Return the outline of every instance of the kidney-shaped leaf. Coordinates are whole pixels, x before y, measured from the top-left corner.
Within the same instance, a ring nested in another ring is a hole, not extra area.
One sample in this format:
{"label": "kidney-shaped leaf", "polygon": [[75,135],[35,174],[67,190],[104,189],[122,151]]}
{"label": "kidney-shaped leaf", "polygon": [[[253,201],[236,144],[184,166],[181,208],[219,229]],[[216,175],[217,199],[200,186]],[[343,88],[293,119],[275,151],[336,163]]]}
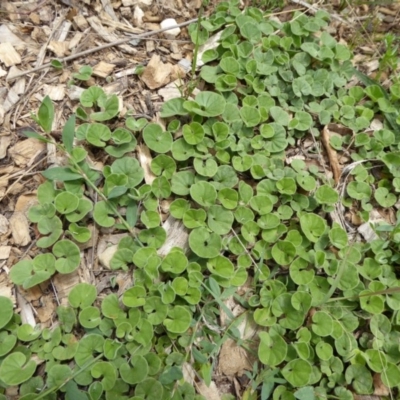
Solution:
{"label": "kidney-shaped leaf", "polygon": [[0,316],[0,329],[4,327],[11,319],[13,315],[13,305],[12,301],[8,298],[4,296],[0,296],[0,311],[1,309]]}
{"label": "kidney-shaped leaf", "polygon": [[117,377],[117,373],[115,367],[111,363],[102,361],[96,363],[91,369],[91,373],[93,377],[97,379],[103,377],[101,381],[104,390],[108,390],[112,389],[115,384]]}
{"label": "kidney-shaped leaf", "polygon": [[6,384],[12,386],[18,385],[26,381],[31,378],[34,373],[36,369],[36,363],[32,360],[27,360],[26,355],[20,352],[16,352],[8,355],[3,361],[0,367],[0,372],[1,380]]}
{"label": "kidney-shaped leaf", "polygon": [[296,359],[290,361],[282,370],[282,374],[287,381],[294,387],[299,387],[307,385],[310,380],[312,372],[312,367],[310,363],[304,360],[300,359]]}
{"label": "kidney-shaped leaf", "polygon": [[147,377],[149,368],[147,361],[143,356],[139,355],[134,355],[131,359],[131,366],[127,363],[123,363],[120,367],[119,372],[120,370],[121,378],[127,383],[133,385],[143,381]]}
{"label": "kidney-shaped leaf", "polygon": [[221,240],[220,236],[214,233],[210,233],[205,227],[200,227],[195,229],[190,233],[189,238],[189,244],[190,248],[194,253],[200,257],[205,258],[213,258],[219,255],[221,248]]}
{"label": "kidney-shaped leaf", "polygon": [[313,213],[309,213],[301,215],[300,220],[300,225],[303,232],[307,238],[312,242],[317,242],[320,237],[324,234],[326,227],[326,221],[321,217]]}
{"label": "kidney-shaped leaf", "polygon": [[168,316],[163,322],[164,325],[170,333],[182,333],[186,332],[190,325],[191,324],[192,316],[189,310],[182,306],[176,306],[168,311]]}
{"label": "kidney-shaped leaf", "polygon": [[196,114],[208,117],[214,117],[222,114],[225,108],[226,102],[223,96],[219,94],[212,92],[207,91],[203,91],[198,94],[195,99],[195,101],[198,104],[191,109]]}
{"label": "kidney-shaped leaf", "polygon": [[283,362],[286,356],[287,352],[287,345],[285,341],[279,334],[275,333],[259,332],[260,342],[258,350],[258,354],[259,358],[262,363],[271,367],[278,365]]}
{"label": "kidney-shaped leaf", "polygon": [[158,124],[152,123],[146,126],[143,131],[143,138],[147,146],[152,150],[158,153],[164,153],[168,152],[171,148],[173,140],[171,133],[167,131],[163,131],[162,127]]}
{"label": "kidney-shaped leaf", "polygon": [[82,282],[73,287],[68,296],[68,300],[72,307],[76,308],[80,307],[81,308],[85,308],[92,305],[95,300],[97,296],[97,292],[95,286]]}
{"label": "kidney-shaped leaf", "polygon": [[53,253],[57,258],[55,263],[55,267],[58,272],[66,274],[72,272],[79,266],[80,260],[80,252],[79,248],[76,244],[69,240],[62,240],[53,245]]}

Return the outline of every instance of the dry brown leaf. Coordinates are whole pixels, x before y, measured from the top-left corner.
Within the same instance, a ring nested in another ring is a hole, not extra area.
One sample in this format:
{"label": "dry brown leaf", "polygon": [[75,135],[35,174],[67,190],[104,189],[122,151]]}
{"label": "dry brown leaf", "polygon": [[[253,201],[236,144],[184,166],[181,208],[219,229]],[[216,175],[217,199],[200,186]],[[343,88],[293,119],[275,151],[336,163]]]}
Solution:
{"label": "dry brown leaf", "polygon": [[0,274],[0,296],[3,296],[8,298],[13,301],[14,306],[16,303],[16,299],[14,295],[13,294],[13,286],[11,283],[7,273],[3,270]]}
{"label": "dry brown leaf", "polygon": [[80,279],[78,270],[77,270],[69,274],[56,274],[53,279],[55,294],[57,296],[58,300],[61,305],[68,305],[68,296],[73,287],[80,283]]}
{"label": "dry brown leaf", "polygon": [[115,67],[115,65],[114,64],[110,64],[102,61],[95,66],[94,65],[93,71],[93,75],[103,78],[105,78],[110,75]]}
{"label": "dry brown leaf", "polygon": [[382,374],[376,373],[373,375],[374,395],[379,396],[389,396],[390,392],[390,390],[387,386],[386,387],[382,381],[381,376],[381,375]]}
{"label": "dry brown leaf", "polygon": [[10,148],[9,152],[14,161],[16,165],[21,166],[25,166],[34,159],[42,152],[46,149],[46,145],[36,139],[32,138],[27,139],[22,141],[17,142],[14,146]]}
{"label": "dry brown leaf", "polygon": [[9,256],[11,251],[12,246],[0,246],[0,260],[8,259]]}
{"label": "dry brown leaf", "polygon": [[115,278],[115,280],[118,285],[118,294],[117,292],[118,297],[122,296],[124,292],[128,289],[133,286],[133,276],[131,272],[119,272]]}
{"label": "dry brown leaf", "polygon": [[32,327],[36,327],[36,322],[32,308],[32,305],[28,302],[24,296],[22,296],[17,290],[17,301],[19,309],[20,309],[19,314],[20,314],[22,323],[31,325]]}
{"label": "dry brown leaf", "polygon": [[166,256],[170,251],[174,247],[179,247],[185,252],[189,250],[188,241],[189,234],[187,230],[182,221],[174,218],[170,215],[164,223],[163,227],[166,232],[166,236],[167,238],[165,242],[162,246],[158,251],[158,255],[162,256]]}
{"label": "dry brown leaf", "polygon": [[19,196],[14,209],[15,212],[27,213],[27,212],[30,208],[32,206],[38,203],[38,201],[36,193],[27,193],[20,196]]}
{"label": "dry brown leaf", "polygon": [[321,139],[324,146],[326,150],[330,164],[334,179],[336,184],[338,184],[340,180],[341,173],[341,169],[339,164],[336,150],[333,149],[330,144],[330,134],[329,130],[327,126],[325,126],[322,131],[321,134]]}
{"label": "dry brown leaf", "polygon": [[156,177],[151,170],[150,166],[152,161],[152,157],[151,156],[150,151],[147,146],[143,145],[138,145],[137,148],[138,160],[140,164],[144,171],[144,179],[146,184],[151,184],[156,178]]}
{"label": "dry brown leaf", "polygon": [[7,42],[17,46],[26,46],[25,42],[21,40],[18,36],[13,33],[7,25],[3,24],[1,25],[0,26],[0,43],[4,43]]}
{"label": "dry brown leaf", "polygon": [[69,42],[67,41],[56,41],[52,40],[54,41],[50,41],[50,43],[47,47],[49,50],[53,52],[56,56],[61,58],[65,56],[69,53]]}
{"label": "dry brown leaf", "polygon": [[17,51],[14,48],[12,44],[8,42],[3,42],[5,43],[0,43],[0,61],[2,62],[8,67],[21,63],[21,57]]}
{"label": "dry brown leaf", "polygon": [[[21,95],[25,93],[25,79],[21,78],[11,87],[8,93],[7,97],[2,106],[5,112],[9,111],[14,104],[18,101],[19,101]],[[13,70],[14,72],[15,70],[13,66],[10,70],[7,78],[9,78]]]}
{"label": "dry brown leaf", "polygon": [[248,356],[247,351],[241,347],[233,340],[228,338],[224,343],[221,348],[219,355],[218,362],[218,369],[220,373],[230,377],[243,375],[245,370],[252,370],[252,363]]}
{"label": "dry brown leaf", "polygon": [[3,159],[7,154],[7,150],[11,142],[11,136],[9,135],[5,135],[7,136],[1,136],[0,139],[0,159]]}
{"label": "dry brown leaf", "polygon": [[179,78],[180,77],[184,77],[185,73],[183,69],[176,65],[175,66],[169,63],[163,63],[159,55],[154,54],[149,62],[140,78],[145,83],[148,88],[152,89],[156,89],[162,87],[166,85],[170,82]]}
{"label": "dry brown leaf", "polygon": [[7,219],[4,215],[0,214],[0,235],[2,235],[6,234],[9,230],[9,223]]}
{"label": "dry brown leaf", "polygon": [[23,213],[15,212],[10,219],[10,225],[13,239],[15,244],[21,246],[25,246],[30,243],[31,240],[29,232],[29,224],[27,219]]}
{"label": "dry brown leaf", "polygon": [[65,95],[65,85],[49,85],[45,84],[44,87],[44,96],[48,95],[52,101],[59,101],[64,99]]}
{"label": "dry brown leaf", "polygon": [[114,255],[117,251],[118,249],[118,245],[114,245],[107,247],[105,250],[100,253],[98,251],[98,259],[101,265],[107,269],[111,269],[110,262]]}
{"label": "dry brown leaf", "polygon": [[197,388],[198,392],[208,400],[220,400],[221,398],[218,390],[216,385],[214,381],[211,382],[210,386],[208,386],[203,382],[205,381],[200,381],[202,382],[197,383]]}
{"label": "dry brown leaf", "polygon": [[37,316],[42,324],[44,324],[53,319],[56,312],[56,304],[53,300],[53,293],[49,294],[51,295],[46,295],[41,297],[40,302],[41,306],[34,309],[36,310]]}

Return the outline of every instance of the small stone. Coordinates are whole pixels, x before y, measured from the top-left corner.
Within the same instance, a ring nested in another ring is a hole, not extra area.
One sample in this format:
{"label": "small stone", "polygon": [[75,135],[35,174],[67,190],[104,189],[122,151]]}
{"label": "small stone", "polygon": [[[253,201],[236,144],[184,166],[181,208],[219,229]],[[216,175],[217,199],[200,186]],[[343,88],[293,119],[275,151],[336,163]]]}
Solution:
{"label": "small stone", "polygon": [[[163,20],[160,25],[162,30],[163,29],[170,27],[176,26],[177,24],[176,20],[172,18],[170,18]],[[178,26],[177,28],[173,28],[168,30],[164,32],[164,35],[168,38],[174,38],[177,36],[178,36],[181,31],[181,30]]]}
{"label": "small stone", "polygon": [[142,9],[138,6],[136,6],[134,10],[133,19],[133,25],[136,27],[140,27],[143,25],[143,21],[144,13]]}
{"label": "small stone", "polygon": [[183,69],[186,73],[190,71],[192,67],[192,65],[191,61],[190,61],[185,58],[183,59],[181,59],[178,63],[179,66],[183,68]]}

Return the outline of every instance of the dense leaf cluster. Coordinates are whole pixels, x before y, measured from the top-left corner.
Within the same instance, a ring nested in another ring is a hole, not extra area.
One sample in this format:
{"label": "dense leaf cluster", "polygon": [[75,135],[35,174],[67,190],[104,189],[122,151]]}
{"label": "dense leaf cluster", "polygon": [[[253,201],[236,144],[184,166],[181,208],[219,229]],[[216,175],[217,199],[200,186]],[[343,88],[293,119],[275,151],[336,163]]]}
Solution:
{"label": "dense leaf cluster", "polygon": [[[91,240],[90,223],[130,233],[120,241],[110,264],[112,269],[132,270],[134,285],[119,298],[114,293],[98,300],[95,287],[82,282],[69,293],[69,305],[57,308],[60,325],[42,331],[22,323],[9,300],[0,296],[0,385],[19,386],[20,399],[55,399],[59,390],[69,399],[200,399],[193,386],[183,379],[184,364],[190,362],[204,381],[210,382],[217,352],[228,337],[258,354],[247,397],[280,400],[353,399],[353,393],[372,394],[377,378],[395,393],[400,384],[400,295],[396,269],[399,264],[399,226],[377,226],[380,236],[367,243],[351,241],[343,225],[330,222],[328,215],[338,204],[358,210],[360,220],[368,221],[371,209],[396,205],[400,188],[399,123],[398,111],[399,85],[393,85],[390,94],[354,70],[349,49],[335,40],[326,30],[328,15],[320,11],[312,18],[296,13],[292,21],[281,24],[255,8],[239,9],[236,1],[219,3],[213,16],[188,29],[195,44],[203,44],[210,35],[220,31],[219,46],[203,52],[200,76],[207,88],[193,97],[172,99],[164,104],[161,113],[168,127],[128,116],[124,126],[112,131],[106,123],[118,115],[118,99],[93,86],[83,92],[76,115],[68,120],[57,148],[68,156],[68,165],[48,169],[43,174],[47,181],[38,188],[38,204],[30,209],[29,216],[41,235],[36,245],[44,251],[31,260],[22,260],[11,269],[10,279],[27,289],[48,280],[55,273],[71,273],[80,265],[80,244]],[[347,148],[357,165],[347,177],[344,196],[318,167],[299,157],[287,162],[285,154],[310,136],[318,147],[321,128],[332,122],[343,124],[354,134],[332,137],[331,146],[339,151]],[[174,248],[164,257],[157,253],[168,237],[161,224],[160,201],[169,201],[169,213],[189,231],[188,249]],[[239,328],[241,318],[235,318],[223,302],[233,295],[246,310],[245,316],[257,326],[256,336],[243,342]],[[133,154],[139,141],[152,151],[151,171],[156,177],[151,183],[143,183],[144,171]],[[50,133],[55,109],[46,97],[35,118],[45,133]],[[90,157],[104,151],[111,161],[99,172],[90,165]],[[371,133],[368,129],[377,113],[387,118],[384,128]],[[223,329],[215,325],[222,309],[228,316],[229,326]],[[44,363],[45,380],[35,374],[37,360]],[[367,88],[347,84],[356,73]],[[49,136],[27,133],[40,140],[51,141]],[[84,79],[91,71],[85,68],[76,79]],[[370,167],[380,171],[377,175],[369,174]],[[245,284],[240,296],[234,293]]]}

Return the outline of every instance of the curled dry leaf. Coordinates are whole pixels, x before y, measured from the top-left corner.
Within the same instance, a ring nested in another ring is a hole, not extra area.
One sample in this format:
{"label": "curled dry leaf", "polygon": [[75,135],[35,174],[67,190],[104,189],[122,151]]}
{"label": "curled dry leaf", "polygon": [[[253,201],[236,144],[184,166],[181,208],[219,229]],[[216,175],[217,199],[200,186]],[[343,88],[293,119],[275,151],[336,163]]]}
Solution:
{"label": "curled dry leaf", "polygon": [[336,184],[338,184],[340,179],[341,173],[341,169],[339,164],[336,150],[333,149],[330,144],[330,132],[327,126],[325,126],[321,132],[321,136],[322,142],[326,150],[332,171],[334,179]]}

